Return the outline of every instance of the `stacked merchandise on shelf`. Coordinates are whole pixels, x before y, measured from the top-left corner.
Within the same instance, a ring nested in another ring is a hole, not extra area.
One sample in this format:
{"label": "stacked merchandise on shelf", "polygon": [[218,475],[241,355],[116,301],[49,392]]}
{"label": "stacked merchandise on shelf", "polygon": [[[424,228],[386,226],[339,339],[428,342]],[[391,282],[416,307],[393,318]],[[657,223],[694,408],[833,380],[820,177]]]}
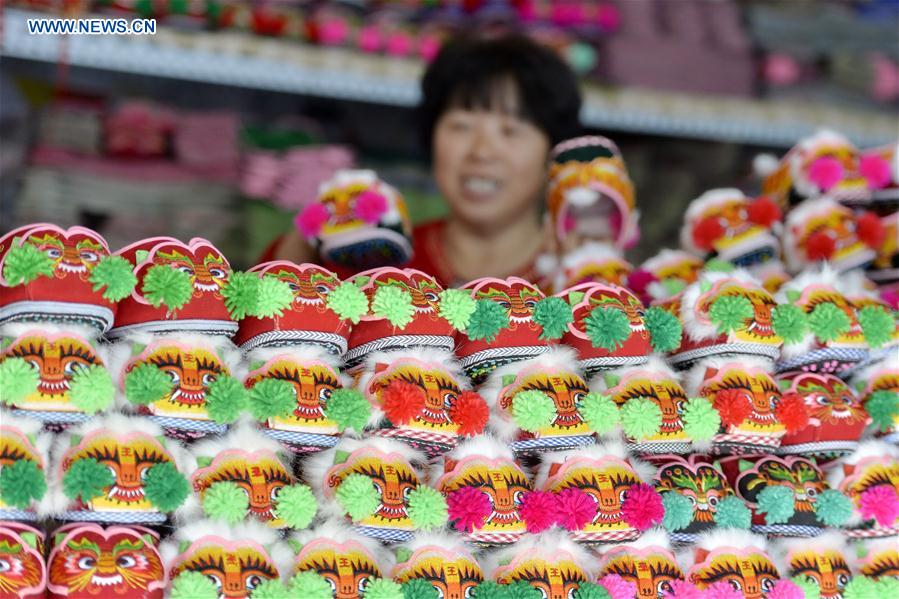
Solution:
{"label": "stacked merchandise on shelf", "polygon": [[[899,473],[896,311],[864,278],[854,251],[874,259],[875,222],[828,198],[803,198],[824,205],[822,217],[780,197],[749,198],[734,189],[709,192],[686,215],[683,249],[666,251],[635,269],[612,247],[581,251],[577,262],[545,290],[523,278],[484,278],[447,289],[427,273],[401,267],[408,236],[404,199],[372,172],[340,172],[297,217],[298,229],[342,267],[375,253],[388,263],[342,279],[326,266],[273,261],[235,272],[222,252],[205,239],[147,238],[112,252],[104,238],[87,228],[33,224],[0,238],[2,356],[0,360],[0,533],[11,568],[0,571],[0,590],[13,596],[253,597],[472,598],[811,597],[898,595]],[[610,141],[591,137],[556,153],[559,199],[550,206],[564,233],[572,224],[565,214],[610,213],[620,248],[632,242],[636,219],[623,160]],[[856,236],[834,243],[830,265],[816,264],[819,231]]]}

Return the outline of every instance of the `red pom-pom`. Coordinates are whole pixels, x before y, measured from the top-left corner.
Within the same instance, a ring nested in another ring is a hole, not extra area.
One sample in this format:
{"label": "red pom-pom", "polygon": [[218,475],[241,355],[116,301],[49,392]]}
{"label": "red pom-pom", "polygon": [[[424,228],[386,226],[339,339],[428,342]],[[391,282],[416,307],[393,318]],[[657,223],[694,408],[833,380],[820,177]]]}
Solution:
{"label": "red pom-pom", "polygon": [[899,496],[893,486],[886,484],[880,484],[870,488],[861,494],[859,502],[859,510],[863,518],[867,520],[874,519],[880,527],[892,527],[899,516]]}
{"label": "red pom-pom", "polygon": [[532,491],[524,495],[518,510],[521,517],[525,522],[527,531],[531,533],[539,533],[549,528],[555,524],[557,504],[556,499],[552,493],[540,491]]}
{"label": "red pom-pom", "polygon": [[836,241],[825,231],[817,231],[809,236],[806,241],[806,254],[809,260],[817,261],[818,260],[828,260],[832,257],[836,250]]}
{"label": "red pom-pom", "polygon": [[482,433],[487,423],[489,416],[489,409],[484,399],[477,393],[473,391],[465,391],[460,394],[450,408],[450,419],[459,426],[458,433],[463,436],[474,436]]}
{"label": "red pom-pom", "polygon": [[693,227],[692,234],[692,238],[695,245],[699,248],[706,251],[713,249],[713,243],[724,235],[724,229],[717,217],[710,216],[702,219]]}
{"label": "red pom-pom", "polygon": [[856,231],[859,239],[871,248],[876,249],[880,248],[884,241],[886,233],[885,229],[879,218],[874,213],[866,212],[858,218]]}
{"label": "red pom-pom", "polygon": [[843,177],[843,167],[839,160],[830,156],[822,156],[814,161],[810,166],[808,172],[808,178],[823,191],[827,191],[836,185]]}
{"label": "red pom-pom", "polygon": [[770,227],[776,222],[780,221],[782,216],[781,210],[777,204],[765,196],[761,196],[749,204],[748,209],[748,219],[755,224],[765,227]]}
{"label": "red pom-pom", "polygon": [[752,407],[742,391],[735,389],[726,389],[720,391],[715,395],[713,403],[714,408],[719,412],[722,424],[726,426],[736,426],[740,424],[749,417]]}
{"label": "red pom-pom", "polygon": [[795,433],[800,431],[807,427],[809,423],[809,416],[808,409],[803,399],[799,394],[791,392],[786,392],[782,397],[775,409],[775,414],[779,421],[785,426],[787,433]]}
{"label": "red pom-pom", "polygon": [[882,157],[875,154],[862,156],[859,163],[859,170],[862,175],[867,181],[870,188],[875,189],[881,189],[888,186],[892,178],[890,166],[889,162]]}
{"label": "red pom-pom", "polygon": [[406,424],[419,415],[424,407],[426,398],[425,392],[419,387],[411,383],[399,379],[391,381],[381,394],[382,405],[386,416],[391,423],[395,425]]}
{"label": "red pom-pom", "polygon": [[661,496],[652,486],[641,483],[631,487],[628,491],[622,506],[622,515],[628,524],[639,531],[643,531],[661,522],[665,512]]}
{"label": "red pom-pom", "polygon": [[582,529],[596,517],[597,511],[597,504],[588,493],[576,487],[568,487],[558,492],[556,498],[558,506],[558,524],[570,531],[577,531]]}
{"label": "red pom-pom", "polygon": [[471,533],[475,529],[479,529],[483,527],[485,520],[491,513],[492,507],[489,496],[478,488],[472,487],[463,487],[447,495],[447,503],[449,519],[455,522],[455,529]]}

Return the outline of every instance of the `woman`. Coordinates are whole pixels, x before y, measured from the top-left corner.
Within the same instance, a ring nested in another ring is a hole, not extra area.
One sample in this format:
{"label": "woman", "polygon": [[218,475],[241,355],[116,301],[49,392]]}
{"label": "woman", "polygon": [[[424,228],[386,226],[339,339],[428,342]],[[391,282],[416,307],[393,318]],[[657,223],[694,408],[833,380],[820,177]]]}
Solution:
{"label": "woman", "polygon": [[[443,220],[418,226],[413,232],[414,258],[407,266],[430,273],[447,286],[486,276],[519,276],[536,280],[535,259],[546,248],[550,237],[541,217],[549,151],[554,144],[580,133],[578,117],[581,100],[574,74],[556,54],[524,37],[510,36],[492,39],[461,39],[446,44],[423,77],[421,115],[425,146],[430,149],[434,179],[449,208],[449,215]],[[300,262],[316,260],[311,249],[295,231],[291,233],[277,246],[276,257]]]}

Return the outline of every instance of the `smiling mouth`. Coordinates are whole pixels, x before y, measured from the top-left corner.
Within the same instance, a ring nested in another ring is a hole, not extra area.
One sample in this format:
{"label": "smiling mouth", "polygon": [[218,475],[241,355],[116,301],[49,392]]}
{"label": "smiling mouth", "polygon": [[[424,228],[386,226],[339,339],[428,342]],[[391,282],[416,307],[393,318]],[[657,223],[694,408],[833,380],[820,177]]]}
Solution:
{"label": "smiling mouth", "polygon": [[170,402],[195,406],[202,405],[205,400],[205,391],[196,391],[198,392],[185,391],[179,388],[173,392],[170,398]]}
{"label": "smiling mouth", "polygon": [[69,273],[83,273],[88,270],[86,265],[82,264],[74,264],[63,261],[59,263],[59,268],[63,271]]}
{"label": "smiling mouth", "polygon": [[462,179],[462,187],[465,192],[478,196],[483,196],[495,194],[500,189],[500,185],[498,181],[494,179],[483,177],[467,177]]}
{"label": "smiling mouth", "polygon": [[499,525],[510,525],[516,523],[518,520],[518,515],[514,512],[500,513],[495,510],[493,510],[489,516],[485,520],[485,524],[492,523]]}
{"label": "smiling mouth", "polygon": [[94,574],[91,579],[92,583],[98,586],[104,587],[109,586],[114,586],[122,583],[123,579],[121,575],[117,574],[109,576],[103,576],[98,574]]}

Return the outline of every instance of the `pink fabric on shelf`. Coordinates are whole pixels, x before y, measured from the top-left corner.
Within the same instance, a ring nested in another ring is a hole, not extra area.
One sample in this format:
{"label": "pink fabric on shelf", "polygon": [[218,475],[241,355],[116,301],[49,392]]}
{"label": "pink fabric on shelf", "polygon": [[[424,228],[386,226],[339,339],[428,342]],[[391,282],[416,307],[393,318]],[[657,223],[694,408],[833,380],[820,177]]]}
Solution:
{"label": "pink fabric on shelf", "polygon": [[236,169],[240,158],[238,146],[239,130],[239,116],[233,112],[208,113],[183,113],[178,120],[174,138],[174,147],[177,158],[182,162],[190,165],[219,167]]}

